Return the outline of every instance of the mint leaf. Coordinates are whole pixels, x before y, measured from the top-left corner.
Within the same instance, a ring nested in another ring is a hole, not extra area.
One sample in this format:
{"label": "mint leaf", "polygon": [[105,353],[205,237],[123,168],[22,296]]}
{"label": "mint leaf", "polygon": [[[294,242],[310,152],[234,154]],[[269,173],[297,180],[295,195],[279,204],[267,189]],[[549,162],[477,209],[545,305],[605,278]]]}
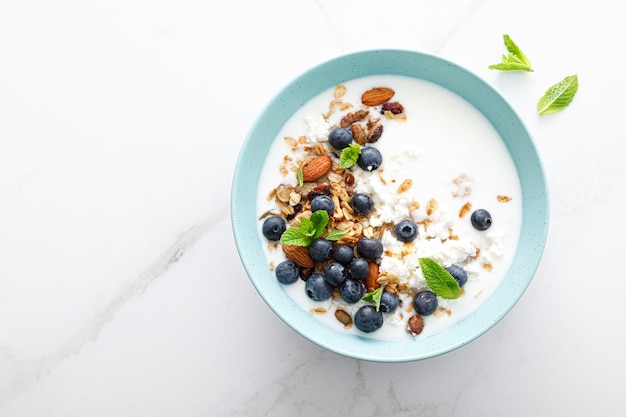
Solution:
{"label": "mint leaf", "polygon": [[381,298],[384,288],[384,286],[380,286],[379,288],[367,294],[361,298],[361,300],[366,301],[371,301],[375,303],[376,311],[379,311]]}
{"label": "mint leaf", "polygon": [[303,176],[303,171],[301,167],[298,167],[296,174],[297,179],[298,183],[299,186],[302,187],[304,183]]}
{"label": "mint leaf", "polygon": [[525,55],[507,34],[503,35],[505,45],[507,49],[515,59],[528,66],[528,70],[532,72],[531,64]]}
{"label": "mint leaf", "polygon": [[299,229],[301,233],[303,236],[312,237],[314,236],[316,232],[316,228],[311,219],[303,217],[302,219],[301,217]]}
{"label": "mint leaf", "polygon": [[280,240],[281,243],[297,246],[302,246],[306,247],[310,245],[312,241],[320,237],[324,232],[329,219],[327,212],[323,210],[319,210],[312,214],[310,218],[302,217],[300,220],[300,225],[291,227],[282,234]]}
{"label": "mint leaf", "polygon": [[342,230],[337,229],[330,231],[325,238],[328,240],[333,241],[337,241],[342,239],[348,232],[347,230]]}
{"label": "mint leaf", "polygon": [[300,229],[302,233],[310,237],[314,237],[317,232],[317,228],[311,219],[304,217],[300,219]]}
{"label": "mint leaf", "polygon": [[355,165],[361,152],[361,147],[357,144],[351,144],[343,149],[340,155],[340,168],[345,169],[349,168]]}
{"label": "mint leaf", "polygon": [[310,218],[311,224],[313,225],[314,231],[313,235],[313,239],[319,238],[323,233],[328,223],[329,219],[328,213],[324,210],[318,210],[312,214]]}
{"label": "mint leaf", "polygon": [[281,234],[280,243],[291,245],[298,246],[309,246],[313,239],[302,232],[302,230],[298,227],[291,227]]}
{"label": "mint leaf", "polygon": [[577,75],[572,75],[566,77],[561,81],[551,86],[541,98],[537,104],[537,110],[539,114],[548,114],[560,111],[566,108],[572,101],[578,89],[578,80]]}
{"label": "mint leaf", "polygon": [[500,63],[491,65],[487,68],[505,71],[525,71],[532,72],[533,70],[530,62],[523,52],[521,50],[507,34],[503,35],[505,45],[510,55],[502,55],[502,63]]}
{"label": "mint leaf", "polygon": [[428,258],[418,258],[422,273],[428,285],[435,294],[445,299],[455,299],[459,297],[461,293],[461,289],[454,277],[432,259]]}

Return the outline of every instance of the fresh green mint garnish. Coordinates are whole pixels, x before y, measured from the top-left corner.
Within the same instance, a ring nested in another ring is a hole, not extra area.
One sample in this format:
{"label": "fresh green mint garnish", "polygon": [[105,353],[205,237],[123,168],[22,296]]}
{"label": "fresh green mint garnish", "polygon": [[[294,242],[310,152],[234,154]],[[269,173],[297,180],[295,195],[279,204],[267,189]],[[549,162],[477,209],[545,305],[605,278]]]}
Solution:
{"label": "fresh green mint garnish", "polygon": [[419,258],[418,260],[425,279],[428,285],[435,294],[445,299],[455,299],[459,297],[461,293],[461,289],[454,277],[442,267],[433,260],[429,258]]}
{"label": "fresh green mint garnish", "polygon": [[345,169],[352,167],[356,163],[361,152],[361,147],[357,144],[351,144],[342,150],[340,157],[340,168]]}
{"label": "fresh green mint garnish", "polygon": [[[329,218],[328,213],[324,210],[318,210],[312,214],[309,220],[311,225],[306,227],[310,230],[309,235],[314,239],[320,237],[323,233],[327,224],[328,224]],[[303,220],[306,224],[308,223],[306,219],[302,217],[301,222],[301,227]]]}
{"label": "fresh green mint garnish", "polygon": [[298,167],[296,174],[298,183],[300,187],[302,187],[304,183],[303,176],[303,171],[301,167]]}
{"label": "fresh green mint garnish", "polygon": [[379,288],[367,294],[361,298],[361,300],[374,302],[376,309],[376,311],[379,311],[381,298],[384,288],[384,286],[380,286]]}
{"label": "fresh green mint garnish", "polygon": [[566,108],[572,101],[578,89],[578,79],[577,75],[572,75],[566,77],[561,81],[551,86],[541,98],[537,105],[537,110],[539,114],[548,114],[560,111]]}
{"label": "fresh green mint garnish", "polygon": [[348,232],[348,230],[342,230],[336,229],[331,231],[324,237],[328,240],[333,241],[338,241],[342,239]]}
{"label": "fresh green mint garnish", "polygon": [[489,69],[492,69],[506,71],[525,71],[532,72],[533,70],[530,62],[524,54],[508,35],[504,34],[504,43],[510,55],[502,55],[502,63],[494,64],[489,66]]}
{"label": "fresh green mint garnish", "polygon": [[328,214],[325,210],[319,210],[315,212],[308,218],[303,217],[300,221],[300,225],[298,226],[291,227],[283,233],[280,239],[281,243],[298,246],[309,246],[313,240],[321,236],[324,231],[329,219]]}
{"label": "fresh green mint garnish", "polygon": [[[280,242],[284,244],[308,247],[312,241],[322,236],[325,230],[329,220],[328,213],[324,210],[318,210],[311,215],[310,218],[301,218],[299,226],[290,227],[281,235]],[[340,240],[348,232],[343,230],[331,230],[326,237],[326,239],[331,240]]]}

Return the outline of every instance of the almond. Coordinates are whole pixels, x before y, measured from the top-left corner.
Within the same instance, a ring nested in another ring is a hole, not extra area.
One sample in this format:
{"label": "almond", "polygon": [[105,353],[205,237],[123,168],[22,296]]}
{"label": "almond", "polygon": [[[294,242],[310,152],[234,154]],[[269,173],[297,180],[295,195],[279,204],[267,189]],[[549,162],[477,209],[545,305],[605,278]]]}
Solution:
{"label": "almond", "polygon": [[368,261],[369,271],[368,275],[365,279],[364,283],[367,291],[370,292],[375,290],[380,287],[380,283],[377,281],[379,274],[379,268],[378,264],[372,261]]}
{"label": "almond", "polygon": [[315,264],[314,260],[309,256],[308,248],[300,246],[282,244],[283,251],[288,259],[292,260],[294,262],[298,265],[305,268],[314,268]]}
{"label": "almond", "polygon": [[335,316],[339,322],[340,321],[347,328],[351,327],[352,323],[352,318],[349,313],[341,309],[337,309],[335,312]]}
{"label": "almond", "polygon": [[332,166],[332,161],[330,155],[323,155],[314,159],[302,168],[303,181],[306,182],[316,181],[328,173]]}
{"label": "almond", "polygon": [[361,100],[364,105],[369,106],[377,106],[382,104],[386,102],[392,98],[395,93],[392,89],[384,87],[377,87],[367,91],[362,95]]}

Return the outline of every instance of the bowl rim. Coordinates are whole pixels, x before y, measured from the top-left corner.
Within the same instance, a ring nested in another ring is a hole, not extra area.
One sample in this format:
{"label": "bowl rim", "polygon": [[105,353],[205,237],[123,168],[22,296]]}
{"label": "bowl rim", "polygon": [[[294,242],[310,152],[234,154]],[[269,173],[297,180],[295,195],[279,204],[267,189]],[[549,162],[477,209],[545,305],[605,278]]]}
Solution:
{"label": "bowl rim", "polygon": [[[470,71],[451,61],[433,54],[403,49],[373,49],[349,53],[332,58],[309,69],[288,83],[265,105],[251,126],[239,153],[231,186],[231,223],[237,249],[245,270],[255,289],[274,313],[291,328],[310,341],[326,349],[351,358],[379,362],[403,362],[427,359],[452,351],[474,340],[495,326],[517,303],[530,284],[539,265],[547,240],[550,213],[548,186],[542,162],[532,138],[525,125],[515,110],[498,90]],[[522,187],[522,228],[517,250],[509,271],[489,298],[470,315],[445,330],[418,340],[384,340],[342,333],[325,325],[298,306],[275,279],[267,279],[271,275],[261,247],[262,243],[257,232],[258,215],[256,205],[258,173],[269,148],[260,149],[258,141],[271,143],[289,117],[303,104],[326,89],[355,78],[378,75],[404,75],[432,82],[454,93],[464,99],[485,116],[498,132],[515,163]]]}

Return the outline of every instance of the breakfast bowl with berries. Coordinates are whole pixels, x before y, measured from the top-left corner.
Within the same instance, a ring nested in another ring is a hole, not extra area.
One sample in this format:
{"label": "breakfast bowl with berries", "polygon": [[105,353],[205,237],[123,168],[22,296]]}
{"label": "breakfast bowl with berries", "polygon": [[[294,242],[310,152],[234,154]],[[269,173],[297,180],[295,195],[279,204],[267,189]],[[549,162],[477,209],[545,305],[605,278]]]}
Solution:
{"label": "breakfast bowl with berries", "polygon": [[402,50],[371,50],[341,56],[309,70],[282,89],[259,115],[242,147],[232,184],[231,215],[234,235],[242,263],[258,293],[279,318],[308,340],[339,354],[363,360],[397,362],[420,360],[446,353],[468,343],[486,332],[513,308],[530,283],[542,256],[548,227],[549,207],[546,182],[537,150],[521,119],[498,92],[464,68],[432,55]]}

